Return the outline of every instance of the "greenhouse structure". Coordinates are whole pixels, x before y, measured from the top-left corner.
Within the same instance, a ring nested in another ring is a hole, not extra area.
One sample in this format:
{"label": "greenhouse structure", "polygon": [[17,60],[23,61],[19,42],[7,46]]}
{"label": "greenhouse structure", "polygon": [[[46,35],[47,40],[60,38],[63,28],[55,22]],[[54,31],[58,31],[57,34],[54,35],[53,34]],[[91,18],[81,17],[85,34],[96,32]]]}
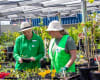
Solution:
{"label": "greenhouse structure", "polygon": [[0,0],[0,80],[100,80],[100,0]]}

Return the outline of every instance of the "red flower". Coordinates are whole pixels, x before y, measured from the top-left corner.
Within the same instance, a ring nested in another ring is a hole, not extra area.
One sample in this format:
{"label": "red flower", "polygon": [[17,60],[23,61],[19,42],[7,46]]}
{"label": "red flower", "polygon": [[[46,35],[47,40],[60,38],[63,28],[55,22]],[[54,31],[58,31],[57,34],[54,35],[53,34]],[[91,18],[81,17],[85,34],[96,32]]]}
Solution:
{"label": "red flower", "polygon": [[96,61],[96,58],[94,58],[94,61]]}
{"label": "red flower", "polygon": [[4,78],[4,77],[9,75],[10,73],[1,72],[0,75],[0,79]]}

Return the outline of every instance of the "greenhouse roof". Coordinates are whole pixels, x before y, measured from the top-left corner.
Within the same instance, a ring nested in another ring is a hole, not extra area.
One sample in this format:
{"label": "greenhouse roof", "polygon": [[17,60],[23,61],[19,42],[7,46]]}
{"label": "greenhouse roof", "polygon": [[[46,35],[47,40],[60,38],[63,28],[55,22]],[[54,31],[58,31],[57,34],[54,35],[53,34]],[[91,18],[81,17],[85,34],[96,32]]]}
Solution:
{"label": "greenhouse roof", "polygon": [[[31,18],[44,17],[55,16],[59,14],[60,12],[61,17],[70,16],[74,16],[78,14],[79,13],[81,13],[81,0],[0,0],[0,20],[7,19],[16,19]],[[91,13],[92,12],[99,11],[100,7],[100,0],[95,0],[94,2],[90,4],[91,3],[87,2],[87,12]]]}

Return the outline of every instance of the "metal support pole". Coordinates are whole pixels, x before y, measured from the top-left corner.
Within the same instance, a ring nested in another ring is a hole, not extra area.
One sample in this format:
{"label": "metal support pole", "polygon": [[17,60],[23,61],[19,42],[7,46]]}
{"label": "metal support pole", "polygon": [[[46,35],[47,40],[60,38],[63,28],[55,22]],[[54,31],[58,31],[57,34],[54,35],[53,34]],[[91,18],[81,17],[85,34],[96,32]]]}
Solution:
{"label": "metal support pole", "polygon": [[61,21],[61,15],[59,11],[58,16],[60,23]]}
{"label": "metal support pole", "polygon": [[[81,4],[82,12],[82,23],[85,24],[87,20],[87,12],[86,8],[87,10],[86,4],[86,0],[81,0]],[[86,28],[87,30],[86,25],[83,30],[83,31],[85,35],[85,53],[88,54],[88,44],[87,37],[87,33]],[[87,56],[88,58],[88,55]]]}
{"label": "metal support pole", "polygon": [[29,18],[29,22],[33,27],[32,22],[32,18]]}
{"label": "metal support pole", "polygon": [[82,12],[82,22],[85,23],[86,21],[87,16],[86,18],[87,15],[87,11],[86,13],[87,9],[86,11],[87,7],[86,6],[86,1],[85,0],[81,0],[81,4]]}
{"label": "metal support pole", "polygon": [[1,20],[0,22],[0,37],[1,35]]}

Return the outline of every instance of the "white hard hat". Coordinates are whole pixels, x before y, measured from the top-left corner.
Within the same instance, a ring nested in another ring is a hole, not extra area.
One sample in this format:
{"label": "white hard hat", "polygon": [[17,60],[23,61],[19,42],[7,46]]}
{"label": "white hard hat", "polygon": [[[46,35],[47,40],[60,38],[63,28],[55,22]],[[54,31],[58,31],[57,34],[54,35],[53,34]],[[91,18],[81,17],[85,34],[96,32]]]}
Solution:
{"label": "white hard hat", "polygon": [[20,27],[20,31],[24,31],[32,28],[32,27],[29,22],[22,22]]}
{"label": "white hard hat", "polygon": [[60,23],[59,21],[55,20],[51,22],[50,23],[46,31],[59,31],[64,30],[64,29]]}

